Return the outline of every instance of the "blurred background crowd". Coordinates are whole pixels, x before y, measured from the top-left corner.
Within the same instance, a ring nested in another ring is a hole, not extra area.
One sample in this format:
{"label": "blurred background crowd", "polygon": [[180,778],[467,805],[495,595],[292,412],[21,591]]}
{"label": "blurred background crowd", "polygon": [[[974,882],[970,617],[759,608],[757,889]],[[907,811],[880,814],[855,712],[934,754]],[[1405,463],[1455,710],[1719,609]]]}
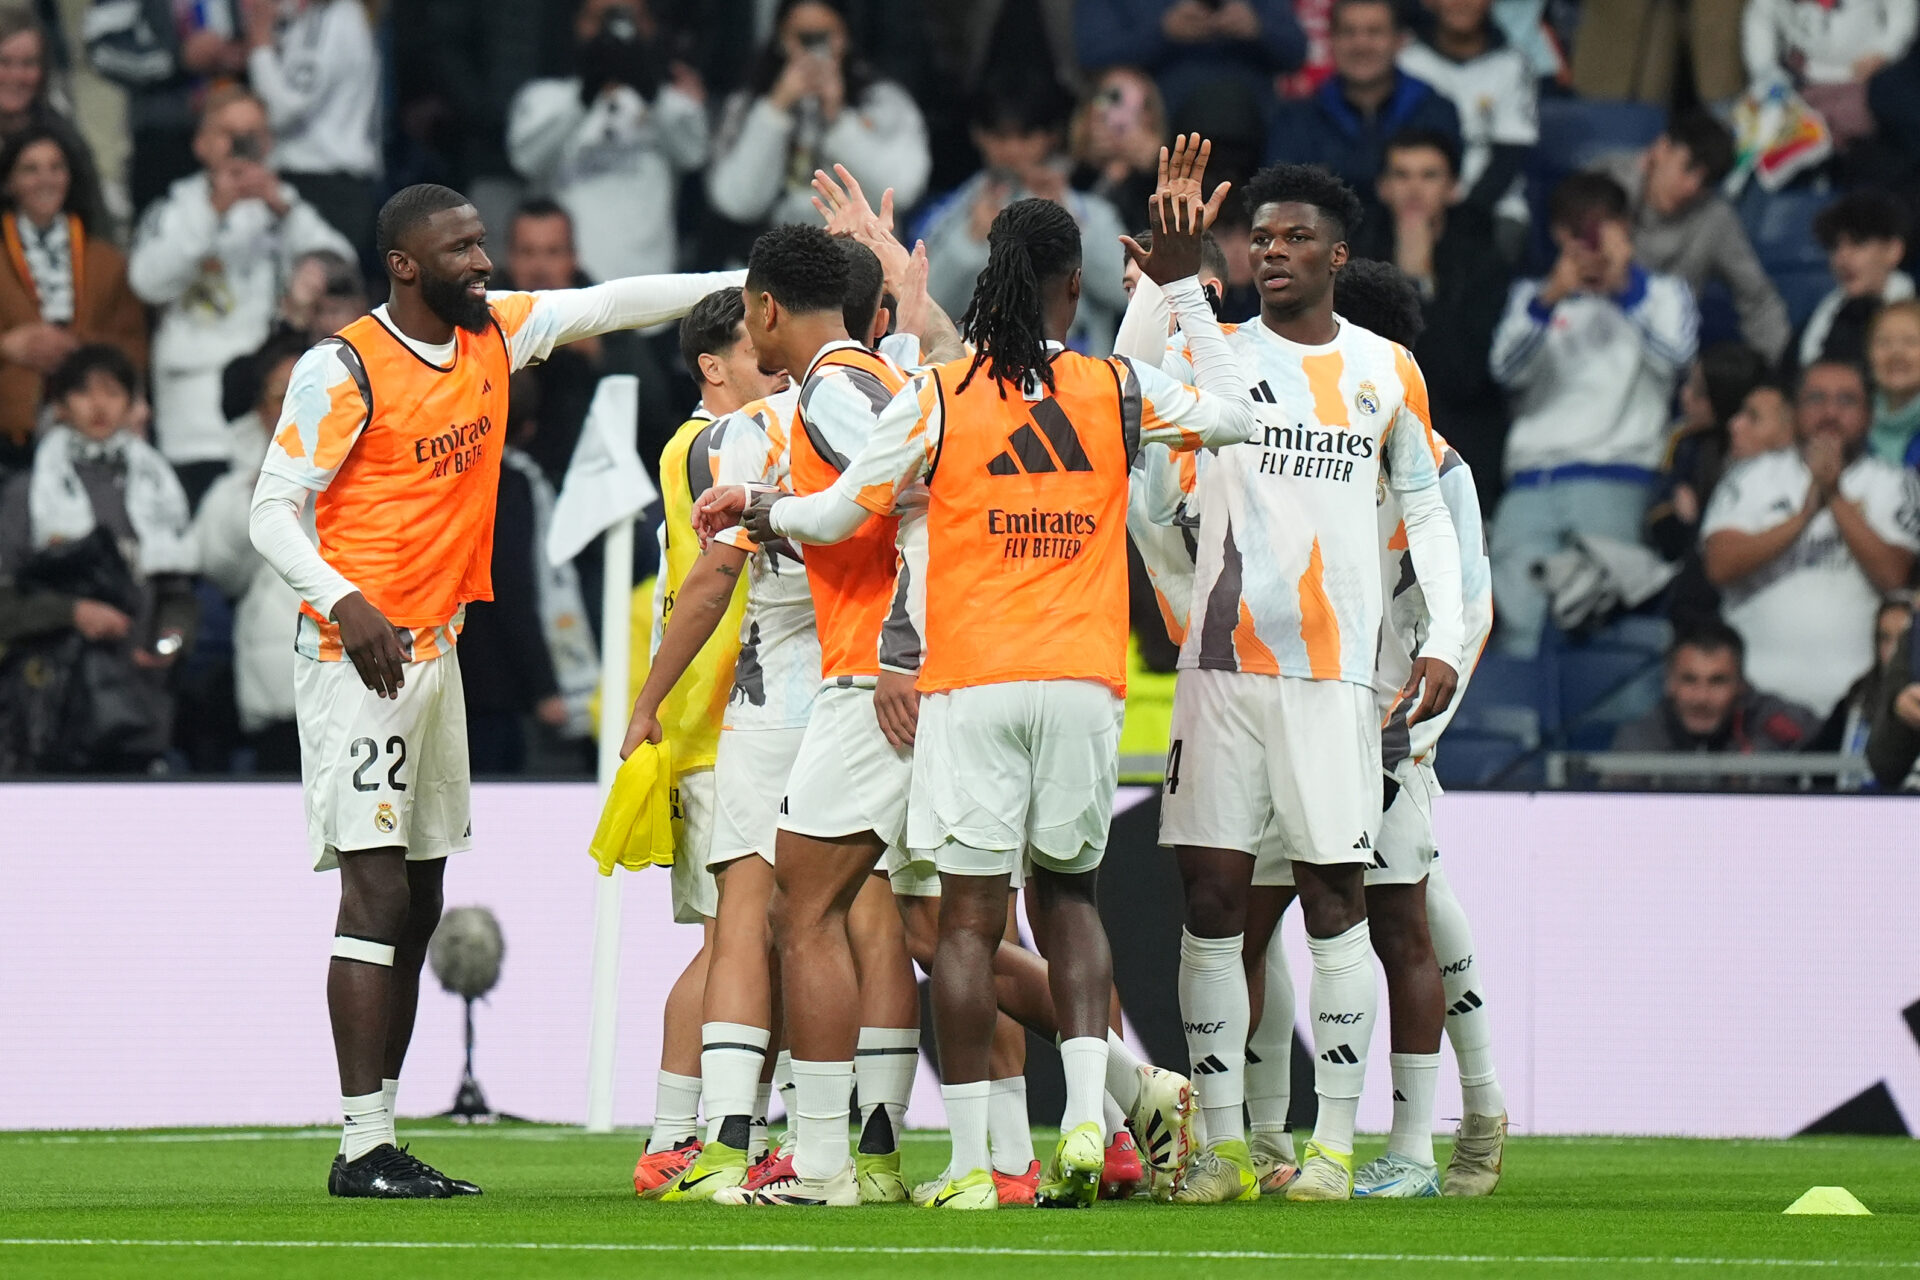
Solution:
{"label": "blurred background crowd", "polygon": [[[290,672],[294,600],[247,542],[247,504],[293,363],[307,345],[384,299],[371,226],[383,197],[410,182],[439,181],[470,193],[491,227],[496,287],[549,289],[637,273],[738,266],[758,230],[813,219],[810,174],[841,162],[874,194],[893,189],[902,235],[927,242],[936,300],[963,311],[997,210],[1025,195],[1061,201],[1082,224],[1087,274],[1075,345],[1104,353],[1127,301],[1117,236],[1141,224],[1160,144],[1189,129],[1214,139],[1214,173],[1234,181],[1275,160],[1328,165],[1367,202],[1352,251],[1396,263],[1419,289],[1426,329],[1416,344],[1436,425],[1473,467],[1486,508],[1500,622],[1440,761],[1452,785],[1876,786],[1860,768],[1872,726],[1920,735],[1920,685],[1907,644],[1920,514],[1920,300],[1907,267],[1920,180],[1919,0],[302,0],[5,0],[0,18],[0,774],[284,774],[298,770]],[[598,599],[597,550],[557,577],[535,552],[599,378],[639,375],[641,452],[650,464],[697,400],[670,330],[574,344],[516,380],[494,567],[497,601],[473,607],[461,646],[477,774],[585,774],[590,734],[562,592]],[[1161,751],[1172,649],[1142,588],[1131,751]],[[1245,213],[1232,201],[1220,227],[1223,319],[1256,313]],[[1606,749],[1726,757],[1719,776],[1585,770]],[[1803,775],[1730,763],[1807,754]]]}

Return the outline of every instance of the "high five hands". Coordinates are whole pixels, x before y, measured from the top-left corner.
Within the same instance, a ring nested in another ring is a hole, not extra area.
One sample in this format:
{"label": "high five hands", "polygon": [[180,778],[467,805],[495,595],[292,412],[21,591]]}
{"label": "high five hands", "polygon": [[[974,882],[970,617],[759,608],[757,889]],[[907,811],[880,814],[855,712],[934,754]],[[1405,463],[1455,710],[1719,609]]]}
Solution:
{"label": "high five hands", "polygon": [[1163,286],[1199,274],[1202,238],[1217,217],[1231,186],[1220,182],[1210,197],[1204,194],[1203,180],[1211,151],[1211,142],[1196,133],[1177,137],[1171,149],[1161,148],[1157,190],[1149,201],[1149,223],[1154,240],[1150,251],[1129,236],[1119,237],[1126,252],[1148,278]]}

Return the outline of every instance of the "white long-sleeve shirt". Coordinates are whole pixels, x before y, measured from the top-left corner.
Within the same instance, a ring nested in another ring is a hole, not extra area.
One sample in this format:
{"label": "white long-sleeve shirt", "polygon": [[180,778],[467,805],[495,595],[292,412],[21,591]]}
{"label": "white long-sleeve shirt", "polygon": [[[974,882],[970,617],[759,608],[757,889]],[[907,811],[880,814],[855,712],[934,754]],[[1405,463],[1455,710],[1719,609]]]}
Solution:
{"label": "white long-sleeve shirt", "polygon": [[1677,379],[1694,357],[1698,339],[1698,312],[1690,289],[1678,278],[1652,274],[1635,265],[1620,297],[1575,293],[1549,308],[1538,301],[1542,281],[1517,281],[1493,340],[1489,359],[1492,376],[1506,388],[1514,420],[1506,443],[1505,470],[1510,475],[1575,465],[1632,467],[1652,472],[1660,462],[1670,399]]}
{"label": "white long-sleeve shirt", "polygon": [[1808,84],[1843,84],[1855,81],[1854,63],[1870,54],[1891,62],[1903,57],[1912,44],[1920,21],[1920,0],[1747,0],[1741,28],[1742,49],[1749,77],[1757,83],[1785,79],[1787,57],[1797,52],[1804,60],[1799,79]]}
{"label": "white long-sleeve shirt", "polygon": [[248,57],[249,81],[266,107],[275,138],[273,162],[278,171],[294,173],[344,173],[371,179],[379,172],[379,148],[375,122],[380,95],[380,63],[363,0],[318,0],[294,10],[278,29],[273,44],[253,50]]}
{"label": "white long-sleeve shirt", "polygon": [[890,81],[877,81],[858,102],[848,102],[831,126],[823,129],[802,110],[783,111],[769,101],[738,93],[728,102],[712,164],[707,172],[708,196],[716,211],[738,223],[817,223],[818,217],[811,204],[812,171],[843,163],[874,198],[891,186],[897,209],[910,209],[924,193],[932,164],[924,121],[910,94]]}
{"label": "white long-sleeve shirt", "polygon": [[514,167],[531,182],[551,193],[572,216],[580,261],[590,277],[604,279],[668,272],[677,266],[675,198],[680,174],[704,165],[709,155],[709,123],[703,106],[669,85],[650,104],[628,85],[618,85],[588,106],[582,103],[578,78],[532,80],[516,95],[508,116],[507,150]]}
{"label": "white long-sleeve shirt", "polygon": [[325,250],[350,258],[356,254],[350,243],[287,185],[281,189],[290,209],[278,219],[262,200],[241,200],[220,215],[211,203],[209,178],[203,172],[180,180],[142,218],[129,253],[128,276],[132,291],[160,312],[151,347],[155,443],[172,464],[224,460],[230,456],[229,434],[221,403],[221,374],[230,360],[256,350],[269,333],[283,287],[294,261],[304,253]]}
{"label": "white long-sleeve shirt", "polygon": [[[626,278],[579,290],[556,290],[537,294],[534,312],[510,340],[511,365],[516,370],[546,358],[556,346],[619,329],[642,328],[679,318],[713,290],[743,285],[744,271]],[[299,474],[293,468],[277,468],[271,453],[254,494],[248,525],[254,546],[289,586],[324,618],[330,618],[336,604],[359,589],[328,564],[301,527],[301,510],[314,491],[325,487],[330,478]],[[328,403],[326,389],[346,377],[336,346],[312,350],[296,366],[276,435],[287,426],[300,403]],[[408,337],[390,322],[385,305],[373,313],[398,338],[428,363],[442,368],[454,358],[454,343],[428,344]]]}

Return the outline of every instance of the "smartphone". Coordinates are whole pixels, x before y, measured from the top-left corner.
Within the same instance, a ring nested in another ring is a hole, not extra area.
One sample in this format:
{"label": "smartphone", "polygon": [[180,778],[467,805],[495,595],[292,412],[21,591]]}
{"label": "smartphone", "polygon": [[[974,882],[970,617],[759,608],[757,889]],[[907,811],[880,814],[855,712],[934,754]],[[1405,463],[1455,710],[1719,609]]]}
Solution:
{"label": "smartphone", "polygon": [[803,50],[808,53],[825,57],[832,55],[832,37],[829,32],[816,30],[799,33],[798,40]]}
{"label": "smartphone", "polygon": [[259,162],[264,159],[266,151],[264,139],[258,133],[246,132],[233,135],[230,140],[229,153],[231,159]]}

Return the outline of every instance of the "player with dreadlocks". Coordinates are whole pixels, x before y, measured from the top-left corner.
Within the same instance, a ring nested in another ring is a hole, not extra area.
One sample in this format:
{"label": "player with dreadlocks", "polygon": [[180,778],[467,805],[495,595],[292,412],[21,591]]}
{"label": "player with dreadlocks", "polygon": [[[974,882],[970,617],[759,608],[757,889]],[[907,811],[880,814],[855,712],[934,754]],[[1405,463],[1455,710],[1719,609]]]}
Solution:
{"label": "player with dreadlocks", "polygon": [[1199,285],[1200,237],[1225,196],[1224,183],[1208,200],[1200,187],[1210,146],[1194,135],[1163,155],[1153,252],[1142,253],[1146,274],[1164,287],[1195,348],[1197,392],[1147,365],[1089,358],[1063,349],[1081,291],[1081,236],[1071,216],[1055,203],[1024,199],[1001,211],[989,232],[989,260],[961,326],[977,353],[919,375],[883,410],[868,443],[828,491],[748,509],[752,536],[830,545],[875,516],[892,516],[909,490],[925,485],[924,514],[902,528],[907,603],[923,645],[916,700],[886,726],[890,738],[914,743],[907,845],[938,868],[943,896],[932,989],[954,1153],[946,1174],[915,1194],[925,1207],[993,1209],[998,1204],[988,1158],[989,1056],[996,1009],[992,969],[1012,873],[1025,866],[1031,906],[1051,944],[1050,986],[1058,1019],[1067,1095],[1061,1137],[1036,1199],[1045,1206],[1090,1204],[1103,1167],[1102,1110],[1112,960],[1094,896],[1116,781],[1127,641],[1125,518],[1130,460],[1148,440],[1187,450],[1245,441],[1253,410]]}

